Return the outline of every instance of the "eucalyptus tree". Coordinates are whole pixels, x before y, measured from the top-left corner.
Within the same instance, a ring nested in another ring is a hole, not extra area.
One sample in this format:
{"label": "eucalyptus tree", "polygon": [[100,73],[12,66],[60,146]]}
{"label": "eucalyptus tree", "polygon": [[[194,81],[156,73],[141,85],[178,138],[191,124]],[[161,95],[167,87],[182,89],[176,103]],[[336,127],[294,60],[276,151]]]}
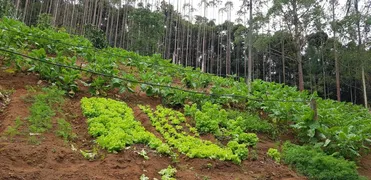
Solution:
{"label": "eucalyptus tree", "polygon": [[[209,72],[212,73],[213,73],[213,71],[215,60],[215,47],[219,47],[217,46],[215,46],[216,31],[216,27],[214,25],[212,28],[212,33],[211,40],[210,45],[211,43],[210,52],[210,56],[211,54],[210,61],[210,68]],[[209,5],[213,10],[213,14],[216,14],[215,10],[216,11],[218,7],[218,6],[222,4],[222,1],[220,0],[211,0],[210,2],[209,0]]]}
{"label": "eucalyptus tree", "polygon": [[336,15],[335,10],[337,5],[338,7],[338,3],[337,0],[331,0],[332,10],[332,21],[331,26],[333,33],[333,41],[334,39],[333,48],[335,64],[336,83],[336,85],[337,100],[340,101],[341,101],[340,83],[340,74],[338,58],[337,47],[337,39],[336,34],[337,30],[336,23],[337,25],[335,18],[336,20]]}
{"label": "eucalyptus tree", "polygon": [[303,65],[302,56],[302,51],[305,44],[305,32],[307,31],[313,20],[313,17],[319,5],[319,0],[273,0],[273,6],[268,10],[268,15],[274,15],[281,18],[284,22],[288,30],[293,34],[295,41],[296,55],[296,59],[298,67],[298,85],[300,90],[303,91],[304,89]]}
{"label": "eucalyptus tree", "polygon": [[[222,42],[224,34],[224,29],[218,29],[218,45],[217,62],[217,75],[221,75],[222,71],[222,55],[223,49]],[[226,9],[227,8],[223,7],[218,10],[219,20],[220,18],[220,23],[222,23],[224,19],[223,16],[226,11]],[[223,26],[218,26],[221,28],[223,28]]]}
{"label": "eucalyptus tree", "polygon": [[[365,45],[366,35],[369,30],[369,24],[371,24],[369,21],[370,15],[369,11],[371,7],[371,2],[364,2],[360,3],[360,0],[347,0],[346,5],[346,16],[343,20],[346,27],[346,30],[349,35],[349,40],[353,40],[357,41],[357,48],[358,54],[357,58],[359,62],[355,64],[360,64],[361,74],[362,84],[363,96],[364,104],[367,109],[368,105],[367,94],[366,81],[366,76],[365,67],[368,67],[368,63],[370,63],[370,59],[367,58]],[[365,12],[361,12],[362,9]],[[363,3],[363,8],[362,6]]]}
{"label": "eucalyptus tree", "polygon": [[231,1],[227,1],[229,2],[226,2],[225,6],[227,13],[227,22],[231,24],[231,25],[228,25],[227,28],[227,42],[226,59],[226,75],[230,75],[231,69],[231,36],[231,26],[232,24],[231,19],[231,12],[233,8],[233,2]]}
{"label": "eucalyptus tree", "polygon": [[209,2],[206,0],[201,0],[200,6],[201,5],[203,5],[203,16],[205,20],[202,25],[203,29],[203,33],[202,50],[202,57],[201,61],[202,59],[201,70],[202,72],[206,72],[206,50],[207,52],[206,47],[206,28],[207,24],[206,17],[207,8],[209,7]]}
{"label": "eucalyptus tree", "polygon": [[116,7],[117,5],[117,14],[116,21],[115,34],[114,43],[114,47],[118,46],[117,45],[118,35],[119,22],[120,10],[122,8],[122,4],[121,0],[116,0],[113,2]]}

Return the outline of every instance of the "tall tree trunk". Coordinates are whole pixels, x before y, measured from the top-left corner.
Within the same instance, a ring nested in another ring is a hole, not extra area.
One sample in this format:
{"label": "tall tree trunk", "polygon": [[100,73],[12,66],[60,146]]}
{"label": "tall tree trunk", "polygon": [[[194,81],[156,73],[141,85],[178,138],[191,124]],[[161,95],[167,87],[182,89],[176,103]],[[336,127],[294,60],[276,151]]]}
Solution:
{"label": "tall tree trunk", "polygon": [[63,14],[62,26],[67,27],[66,25],[66,21],[68,16],[68,13],[67,13],[69,9],[68,10],[69,4],[66,0],[66,2],[64,2],[64,13],[63,11],[64,16]]}
{"label": "tall tree trunk", "polygon": [[302,63],[301,46],[300,38],[299,25],[299,20],[297,12],[297,1],[295,0],[293,2],[293,15],[294,21],[295,35],[295,39],[296,53],[298,64],[298,70],[299,86],[299,90],[302,91],[304,90],[304,83],[303,74]]}
{"label": "tall tree trunk", "polygon": [[101,28],[102,22],[102,18],[103,14],[104,4],[103,0],[100,0],[100,6],[99,4],[100,8],[99,17],[97,26],[100,30]]}
{"label": "tall tree trunk", "polygon": [[286,77],[285,74],[286,76],[285,67],[285,44],[282,36],[281,39],[281,47],[282,63],[282,69],[283,79],[283,83],[284,85],[286,81]]}
{"label": "tall tree trunk", "polygon": [[112,41],[114,28],[114,5],[112,8],[111,16],[111,20],[109,30],[109,43],[111,47],[113,45]]}
{"label": "tall tree trunk", "polygon": [[203,43],[202,52],[202,67],[201,65],[202,72],[206,72],[206,60],[207,62],[206,57],[206,22],[207,24],[206,19],[206,11],[207,5],[204,1],[204,14],[205,22],[203,24],[203,41],[202,45]]}
{"label": "tall tree trunk", "polygon": [[26,0],[25,3],[25,8],[24,8],[22,21],[25,22],[25,20],[27,12],[29,1],[30,0]]}
{"label": "tall tree trunk", "polygon": [[45,3],[46,2],[40,2],[40,7],[38,15],[39,17],[43,11],[42,10]]}
{"label": "tall tree trunk", "polygon": [[37,1],[33,2],[32,1],[32,0],[31,1],[31,2],[30,14],[28,16],[28,20],[26,24],[30,26],[32,23],[32,21],[31,23],[33,16],[34,18],[34,9],[37,9],[35,8],[34,7],[36,3],[37,5]]}
{"label": "tall tree trunk", "polygon": [[47,12],[49,14],[51,14],[52,10],[53,1],[55,0],[50,0],[49,3],[48,7],[49,5]]}
{"label": "tall tree trunk", "polygon": [[362,80],[363,90],[364,100],[364,104],[365,108],[368,108],[367,92],[366,89],[366,83],[365,76],[364,67],[363,65],[361,70],[362,72]]}
{"label": "tall tree trunk", "polygon": [[111,8],[109,4],[109,2],[107,6],[108,10],[108,14],[107,18],[106,29],[105,28],[106,32],[106,36],[109,44],[110,39],[109,38],[110,23],[111,15]]}
{"label": "tall tree trunk", "polygon": [[213,28],[212,33],[211,48],[211,53],[210,68],[210,73],[211,73],[215,72],[213,71],[213,67],[215,62],[213,61],[215,61],[214,56],[215,58],[214,54],[215,48],[214,43],[215,45],[215,33]]}
{"label": "tall tree trunk", "polygon": [[[72,5],[72,13],[70,23],[70,33],[72,33],[74,29],[73,23],[74,19],[75,8],[75,4],[73,2]],[[71,1],[74,2],[73,0]]]}
{"label": "tall tree trunk", "polygon": [[60,0],[56,0],[55,9],[54,10],[54,14],[53,23],[56,28],[57,25],[57,19],[59,7],[59,4]]}
{"label": "tall tree trunk", "polygon": [[336,41],[337,41],[336,36],[335,18],[335,0],[332,0],[332,14],[333,32],[333,38],[334,42],[333,44],[334,54],[335,64],[336,80],[337,101],[341,101],[340,83],[340,79],[338,61]]}
{"label": "tall tree trunk", "polygon": [[16,7],[16,17],[18,17],[19,13],[19,8],[20,0],[17,0]]}
{"label": "tall tree trunk", "polygon": [[117,47],[117,42],[118,34],[119,20],[120,11],[121,5],[121,0],[119,1],[119,5],[120,4],[117,11],[117,16],[116,23],[115,34],[114,47]]}
{"label": "tall tree trunk", "polygon": [[[93,17],[92,24],[95,25],[96,25],[96,21],[97,11],[98,6],[97,8],[98,4],[98,0],[95,0],[94,8]],[[99,27],[98,25],[97,27]]]}
{"label": "tall tree trunk", "polygon": [[252,30],[253,32],[252,23],[252,9],[253,3],[252,5],[252,0],[250,0],[249,9],[249,35],[248,33],[249,39],[249,48],[248,67],[248,73],[247,82],[249,94],[251,92],[251,88],[252,74],[252,67],[253,63],[252,56]]}

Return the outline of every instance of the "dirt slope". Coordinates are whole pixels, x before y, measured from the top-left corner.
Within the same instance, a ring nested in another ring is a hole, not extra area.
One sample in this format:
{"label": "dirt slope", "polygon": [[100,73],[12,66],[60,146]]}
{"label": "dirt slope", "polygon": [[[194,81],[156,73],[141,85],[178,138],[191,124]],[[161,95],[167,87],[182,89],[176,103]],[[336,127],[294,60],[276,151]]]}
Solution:
{"label": "dirt slope", "polygon": [[[250,160],[244,161],[241,166],[236,165],[230,162],[224,162],[215,160],[201,159],[190,159],[182,155],[177,163],[172,162],[171,157],[161,156],[142,145],[137,145],[116,154],[110,154],[100,150],[100,159],[93,161],[88,161],[79,153],[79,149],[87,150],[92,149],[94,145],[93,140],[87,133],[86,119],[82,116],[80,106],[80,99],[89,94],[79,93],[77,97],[67,100],[63,108],[64,112],[73,126],[73,131],[77,134],[78,138],[73,142],[64,142],[61,138],[56,137],[53,130],[40,136],[30,139],[25,126],[20,130],[23,134],[11,138],[3,134],[8,125],[14,125],[15,118],[19,117],[27,124],[26,118],[30,114],[28,109],[31,104],[24,101],[24,96],[27,94],[26,85],[36,86],[39,81],[37,76],[30,74],[9,74],[4,72],[0,72],[0,85],[2,89],[13,89],[14,91],[11,97],[11,102],[2,114],[0,114],[0,153],[0,179],[80,179],[138,179],[143,173],[152,179],[155,178],[160,179],[159,171],[170,164],[178,170],[176,178],[181,180],[204,179],[229,180],[240,179],[284,179],[288,180],[301,179],[306,179],[297,174],[289,168],[283,165],[276,164],[265,156],[267,149],[274,146],[274,142],[263,136],[261,137],[257,147],[258,159],[254,161]],[[145,128],[158,136],[160,136],[151,125],[149,118],[136,107],[137,104],[148,104],[154,107],[160,103],[159,98],[146,97],[144,94],[138,93],[118,97],[126,102],[133,108],[136,118],[141,121]],[[150,159],[146,161],[139,155],[135,152],[143,148],[148,152]],[[70,148],[72,143],[74,148]],[[46,84],[44,81],[41,85]],[[112,93],[111,97],[115,97]]]}

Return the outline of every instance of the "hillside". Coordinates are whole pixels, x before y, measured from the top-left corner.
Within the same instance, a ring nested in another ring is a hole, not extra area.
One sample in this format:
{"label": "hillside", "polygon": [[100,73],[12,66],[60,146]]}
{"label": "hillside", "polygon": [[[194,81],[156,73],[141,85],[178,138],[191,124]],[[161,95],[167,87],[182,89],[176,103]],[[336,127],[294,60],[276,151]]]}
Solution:
{"label": "hillside", "polygon": [[[250,94],[243,78],[223,78],[175,65],[157,55],[143,56],[117,48],[95,49],[87,39],[79,36],[73,36],[60,30],[29,27],[17,21],[3,18],[0,23],[0,56],[2,60],[1,87],[3,109],[0,130],[2,137],[0,145],[1,173],[2,178],[49,179],[80,179],[84,177],[88,179],[138,179],[142,174],[146,176],[160,178],[159,172],[170,165],[178,169],[174,177],[178,179],[296,179],[359,179],[355,162],[358,162],[359,170],[361,174],[369,177],[370,160],[366,153],[369,146],[371,133],[371,116],[367,109],[347,103],[321,99],[317,95],[299,91],[294,87],[257,80],[253,81]],[[313,158],[307,160],[302,154]],[[285,143],[286,139],[296,144]]]}

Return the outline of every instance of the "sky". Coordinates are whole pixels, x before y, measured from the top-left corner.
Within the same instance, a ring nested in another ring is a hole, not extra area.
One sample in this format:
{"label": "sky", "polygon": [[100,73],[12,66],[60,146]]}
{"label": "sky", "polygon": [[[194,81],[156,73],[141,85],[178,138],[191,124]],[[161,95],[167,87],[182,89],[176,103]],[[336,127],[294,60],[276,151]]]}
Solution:
{"label": "sky", "polygon": [[[242,0],[222,0],[222,3],[216,8],[208,8],[207,16],[209,20],[210,19],[216,19],[216,23],[218,24],[223,23],[226,19],[227,21],[227,17],[226,12],[222,17],[218,15],[218,10],[223,7],[225,6],[226,2],[230,1],[231,2],[233,3],[233,8],[231,14],[231,19],[234,23],[237,18],[238,18],[237,11],[240,10],[240,6],[242,5]],[[174,5],[174,8],[180,7],[180,10],[185,3],[191,3],[197,10],[193,13],[193,17],[195,15],[199,15],[203,16],[203,6],[200,6],[200,4],[201,0],[167,0],[167,2],[169,2]],[[343,13],[344,15],[344,11],[341,7],[345,6],[346,0],[338,0],[339,5],[337,9],[337,13],[340,17]],[[269,7],[262,5],[261,7],[257,7],[261,9],[263,13],[267,12]]]}
{"label": "sky", "polygon": [[[234,21],[238,18],[237,13],[237,12],[242,4],[242,0],[222,0],[222,2],[218,7],[214,8],[208,8],[206,16],[209,18],[207,19],[215,19],[217,24],[219,24],[227,19],[227,14],[225,13],[223,17],[218,17],[218,10],[223,7],[225,7],[226,2],[231,1],[233,4],[233,8],[231,14],[231,20]],[[176,9],[179,3],[179,8],[181,8],[185,3],[189,3],[193,4],[193,7],[197,9],[193,14],[194,15],[199,15],[203,16],[203,6],[200,6],[200,4],[201,0],[170,0],[171,4],[173,4]]]}

